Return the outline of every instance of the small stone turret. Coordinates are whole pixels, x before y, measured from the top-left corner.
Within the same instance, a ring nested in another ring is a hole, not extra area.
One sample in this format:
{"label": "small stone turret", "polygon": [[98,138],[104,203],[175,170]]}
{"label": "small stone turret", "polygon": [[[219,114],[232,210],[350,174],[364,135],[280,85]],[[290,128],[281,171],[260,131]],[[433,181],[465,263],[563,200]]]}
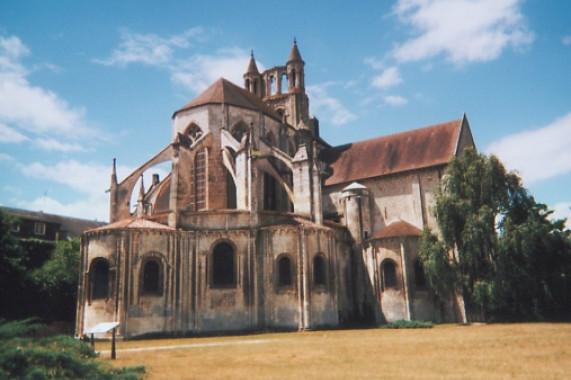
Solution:
{"label": "small stone turret", "polygon": [[304,66],[305,64],[298,49],[296,40],[294,37],[294,43],[287,62],[286,64],[288,79],[288,92],[304,92]]}
{"label": "small stone turret", "polygon": [[369,189],[361,184],[354,182],[342,190],[342,196],[341,201],[344,202],[345,216],[345,223],[354,240],[357,245],[361,245],[370,235],[370,210],[368,205],[369,203]]}
{"label": "small stone turret", "polygon": [[262,78],[260,74],[255,60],[253,51],[252,50],[247,72],[243,75],[244,81],[244,85],[245,89],[254,94],[260,97],[262,96]]}

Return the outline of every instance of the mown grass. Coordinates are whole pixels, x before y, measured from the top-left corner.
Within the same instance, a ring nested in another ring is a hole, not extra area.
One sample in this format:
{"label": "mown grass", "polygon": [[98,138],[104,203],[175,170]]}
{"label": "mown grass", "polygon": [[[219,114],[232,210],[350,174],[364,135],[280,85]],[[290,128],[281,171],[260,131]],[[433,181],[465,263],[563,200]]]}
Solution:
{"label": "mown grass", "polygon": [[[111,364],[119,366],[145,365],[148,379],[239,378],[415,378],[431,379],[454,378],[534,378],[569,378],[571,374],[571,324],[539,323],[535,324],[459,325],[437,325],[430,329],[380,329],[325,331],[265,334],[243,336],[118,342],[117,359]],[[95,344],[97,350],[109,350],[109,342]],[[109,360],[109,352],[103,352],[100,360]],[[150,349],[139,353],[130,349]]]}

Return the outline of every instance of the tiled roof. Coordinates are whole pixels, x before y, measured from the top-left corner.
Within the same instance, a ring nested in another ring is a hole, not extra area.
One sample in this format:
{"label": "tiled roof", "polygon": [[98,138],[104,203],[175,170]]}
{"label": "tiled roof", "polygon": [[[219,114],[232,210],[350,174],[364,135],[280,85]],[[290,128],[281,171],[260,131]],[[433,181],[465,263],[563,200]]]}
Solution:
{"label": "tiled roof", "polygon": [[260,98],[244,89],[223,78],[220,78],[204,91],[189,103],[182,108],[175,112],[173,116],[182,111],[209,104],[227,104],[261,112],[281,122],[280,116],[272,109],[263,102]]}
{"label": "tiled roof", "polygon": [[329,164],[332,173],[325,181],[325,186],[356,181],[411,170],[446,164],[455,154],[464,119],[459,119],[423,128],[326,149],[322,153],[321,158]]}
{"label": "tiled roof", "polygon": [[170,230],[174,230],[174,229],[166,225],[153,221],[147,219],[139,218],[129,218],[106,225],[106,226],[94,229],[87,232],[102,231],[116,229],[153,229]]}
{"label": "tiled roof", "polygon": [[368,240],[374,240],[393,237],[404,236],[420,236],[422,232],[421,230],[409,223],[401,220],[396,222],[391,223],[390,225],[379,231],[373,236]]}

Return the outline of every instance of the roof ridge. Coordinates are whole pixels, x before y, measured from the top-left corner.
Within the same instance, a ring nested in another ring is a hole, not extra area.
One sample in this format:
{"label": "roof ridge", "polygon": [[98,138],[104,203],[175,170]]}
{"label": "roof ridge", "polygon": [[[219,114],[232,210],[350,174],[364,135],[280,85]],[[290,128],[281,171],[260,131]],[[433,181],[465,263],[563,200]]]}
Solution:
{"label": "roof ridge", "polygon": [[399,132],[395,132],[387,135],[378,136],[367,139],[360,140],[339,145],[333,147],[333,148],[342,147],[349,145],[351,145],[383,139],[401,135],[411,134],[416,133],[419,131],[442,126],[458,122],[461,124],[463,122],[463,118],[459,118],[461,119],[456,119],[452,120],[421,127]]}

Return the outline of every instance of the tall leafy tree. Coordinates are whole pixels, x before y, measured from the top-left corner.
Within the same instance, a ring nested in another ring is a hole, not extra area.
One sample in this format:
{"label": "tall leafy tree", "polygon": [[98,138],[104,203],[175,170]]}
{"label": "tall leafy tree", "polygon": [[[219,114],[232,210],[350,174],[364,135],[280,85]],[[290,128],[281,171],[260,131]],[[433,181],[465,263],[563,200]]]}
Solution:
{"label": "tall leafy tree", "polygon": [[451,253],[455,263],[454,267],[461,294],[470,311],[475,312],[475,288],[478,283],[488,280],[491,276],[491,264],[497,242],[496,227],[496,219],[502,207],[507,202],[507,177],[505,168],[495,156],[488,157],[477,153],[474,149],[466,149],[461,155],[452,159],[448,166],[446,175],[436,195],[436,205],[435,212],[441,234],[442,241],[447,250]]}
{"label": "tall leafy tree", "polygon": [[44,295],[47,302],[43,302],[43,307],[42,314],[48,318],[54,320],[64,320],[73,321],[75,314],[79,269],[80,240],[76,238],[75,239],[58,241],[50,259],[45,262],[41,268],[37,269],[34,273],[34,280]]}
{"label": "tall leafy tree", "polygon": [[[571,308],[571,240],[564,220],[550,221],[551,212],[543,205],[539,204],[529,195],[516,174],[507,172],[497,157],[478,154],[474,149],[467,149],[459,156],[452,159],[436,196],[435,214],[438,222],[441,241],[427,230],[423,233],[420,250],[427,276],[438,298],[446,297],[441,282],[450,277],[455,283],[456,295],[461,294],[468,309],[468,314],[475,315],[485,312],[487,317],[506,319],[531,319],[564,317]],[[447,252],[450,266],[434,265],[436,258],[443,258],[442,250]]]}

